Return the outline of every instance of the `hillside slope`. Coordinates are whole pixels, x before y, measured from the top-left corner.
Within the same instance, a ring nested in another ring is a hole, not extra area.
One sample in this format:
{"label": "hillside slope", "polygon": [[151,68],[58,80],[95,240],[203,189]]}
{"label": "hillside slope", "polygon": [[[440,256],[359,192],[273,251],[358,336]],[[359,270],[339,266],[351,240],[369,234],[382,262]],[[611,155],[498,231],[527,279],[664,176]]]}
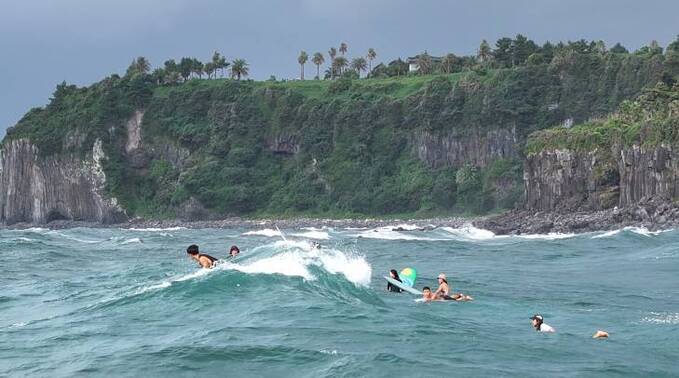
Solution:
{"label": "hillside slope", "polygon": [[[662,54],[572,54],[549,63],[507,69],[385,79],[285,82],[263,82],[224,80],[192,80],[178,85],[158,85],[147,75],[112,76],[87,88],[59,85],[48,107],[31,110],[7,135],[3,143],[0,179],[0,220],[6,223],[75,219],[110,222],[133,216],[149,218],[213,219],[231,215],[262,216],[316,215],[323,216],[418,214],[484,213],[515,207],[523,200],[522,163],[525,140],[530,133],[567,122],[577,123],[606,116],[625,101],[677,70]],[[70,166],[68,172],[55,172],[57,166]]]}

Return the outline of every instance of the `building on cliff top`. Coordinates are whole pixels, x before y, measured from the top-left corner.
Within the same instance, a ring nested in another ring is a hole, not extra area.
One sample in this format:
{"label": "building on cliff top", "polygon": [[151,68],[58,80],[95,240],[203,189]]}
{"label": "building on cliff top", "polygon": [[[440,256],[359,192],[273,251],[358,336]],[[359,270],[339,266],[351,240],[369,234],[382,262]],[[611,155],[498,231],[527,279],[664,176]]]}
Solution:
{"label": "building on cliff top", "polygon": [[[419,54],[413,57],[408,57],[406,61],[408,63],[409,67],[409,72],[415,72],[419,70],[419,67],[418,62],[422,54]],[[441,63],[443,58],[441,57],[430,56],[430,58],[433,64],[439,64]]]}

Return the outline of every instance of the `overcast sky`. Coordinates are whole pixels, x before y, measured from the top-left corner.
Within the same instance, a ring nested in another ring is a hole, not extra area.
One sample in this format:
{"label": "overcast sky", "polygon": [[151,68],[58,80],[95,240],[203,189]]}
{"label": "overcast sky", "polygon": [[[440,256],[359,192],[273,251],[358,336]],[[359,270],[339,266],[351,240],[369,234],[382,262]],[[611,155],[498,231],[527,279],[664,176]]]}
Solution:
{"label": "overcast sky", "polygon": [[123,73],[134,57],[144,55],[156,66],[170,58],[194,56],[207,61],[216,48],[230,59],[237,57],[248,60],[253,79],[265,79],[272,75],[281,78],[292,78],[298,74],[297,56],[300,50],[324,52],[343,41],[349,45],[349,57],[364,55],[369,46],[376,49],[379,61],[412,55],[425,50],[434,55],[452,52],[459,55],[473,53],[483,38],[492,42],[503,36],[513,36],[521,32],[537,42],[584,39],[602,39],[610,46],[618,41],[633,50],[655,39],[664,47],[679,34],[679,0],[303,0],[247,0],[238,2],[227,0],[0,0],[0,135],[32,107],[45,105],[57,84],[63,81],[80,85],[91,84],[112,73]]}

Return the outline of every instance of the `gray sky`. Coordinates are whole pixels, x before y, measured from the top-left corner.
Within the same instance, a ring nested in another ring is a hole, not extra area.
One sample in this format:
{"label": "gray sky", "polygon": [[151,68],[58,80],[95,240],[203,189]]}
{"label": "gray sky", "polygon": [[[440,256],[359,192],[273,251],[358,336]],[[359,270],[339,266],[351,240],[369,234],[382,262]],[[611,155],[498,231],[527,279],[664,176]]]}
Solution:
{"label": "gray sky", "polygon": [[538,42],[585,39],[602,39],[610,46],[618,41],[633,50],[655,39],[664,47],[679,34],[679,1],[672,0],[373,0],[249,0],[236,2],[228,0],[0,0],[0,135],[32,107],[45,105],[57,84],[64,80],[79,85],[91,84],[112,73],[123,73],[133,58],[140,55],[147,56],[155,67],[167,59],[194,56],[207,61],[216,48],[230,59],[238,57],[248,60],[253,79],[266,79],[272,74],[279,78],[291,78],[298,75],[297,55],[302,48],[310,54],[317,51],[324,52],[344,41],[349,45],[349,57],[364,55],[369,46],[376,49],[379,61],[412,55],[425,50],[435,55],[451,52],[461,55],[473,53],[483,38],[492,43],[500,37],[521,33]]}

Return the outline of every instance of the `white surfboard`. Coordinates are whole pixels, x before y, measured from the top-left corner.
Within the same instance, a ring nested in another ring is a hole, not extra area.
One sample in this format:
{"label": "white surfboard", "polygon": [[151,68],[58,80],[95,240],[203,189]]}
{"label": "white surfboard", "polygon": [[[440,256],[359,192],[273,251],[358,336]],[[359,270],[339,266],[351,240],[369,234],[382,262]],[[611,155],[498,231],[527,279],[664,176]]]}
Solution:
{"label": "white surfboard", "polygon": [[422,292],[409,286],[403,284],[403,283],[396,280],[390,277],[386,276],[384,276],[385,280],[386,280],[393,285],[405,291],[415,295],[422,295]]}

